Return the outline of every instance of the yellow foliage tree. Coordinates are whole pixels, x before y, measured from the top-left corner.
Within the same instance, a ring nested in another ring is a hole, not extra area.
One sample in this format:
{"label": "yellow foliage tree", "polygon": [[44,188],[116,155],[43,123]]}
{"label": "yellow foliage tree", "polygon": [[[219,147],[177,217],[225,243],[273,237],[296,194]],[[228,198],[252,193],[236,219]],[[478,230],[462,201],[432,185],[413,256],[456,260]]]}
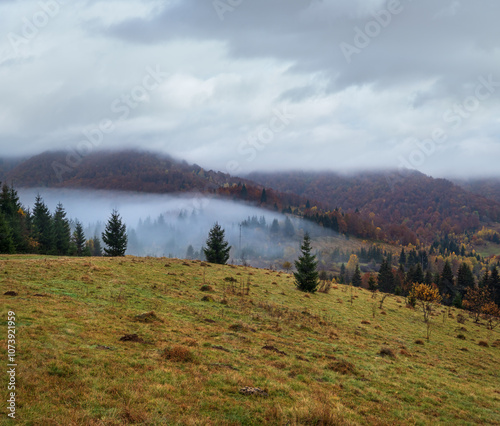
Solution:
{"label": "yellow foliage tree", "polygon": [[441,297],[437,288],[431,285],[426,284],[422,284],[414,283],[410,292],[409,298],[413,298],[417,303],[422,308],[424,316],[424,322],[428,323],[432,305],[439,304],[441,300]]}

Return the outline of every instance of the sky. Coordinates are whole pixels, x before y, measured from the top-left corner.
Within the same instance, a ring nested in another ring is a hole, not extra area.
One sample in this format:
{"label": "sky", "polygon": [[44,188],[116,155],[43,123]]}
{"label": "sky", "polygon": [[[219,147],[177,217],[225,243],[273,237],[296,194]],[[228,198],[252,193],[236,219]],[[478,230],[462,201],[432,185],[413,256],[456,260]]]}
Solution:
{"label": "sky", "polygon": [[345,171],[349,170],[411,168],[433,176],[453,177],[499,175],[500,141],[500,2],[493,0],[217,0],[3,0],[0,4],[0,157],[33,155],[52,149],[74,151],[83,156],[97,149],[138,148],[166,153],[204,167],[241,175],[251,171],[299,169]]}

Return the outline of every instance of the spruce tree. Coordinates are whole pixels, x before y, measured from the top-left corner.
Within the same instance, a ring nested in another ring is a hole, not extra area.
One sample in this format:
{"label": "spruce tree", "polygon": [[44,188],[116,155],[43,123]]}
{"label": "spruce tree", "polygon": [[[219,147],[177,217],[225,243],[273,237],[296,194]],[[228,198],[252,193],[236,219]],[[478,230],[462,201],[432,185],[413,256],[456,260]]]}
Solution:
{"label": "spruce tree", "polygon": [[217,222],[210,231],[206,244],[207,247],[202,249],[208,262],[218,264],[226,264],[230,256],[230,251],[231,247],[225,239],[225,232]]}
{"label": "spruce tree", "polygon": [[15,253],[15,248],[12,236],[11,230],[2,212],[0,210],[0,254],[11,254]]}
{"label": "spruce tree", "polygon": [[393,293],[395,289],[394,276],[391,266],[389,263],[388,259],[384,259],[382,263],[377,277],[378,287],[379,291],[387,293]]}
{"label": "spruce tree", "polygon": [[277,219],[274,219],[271,226],[270,231],[270,232],[272,235],[276,235],[279,233],[280,229],[279,223]]}
{"label": "spruce tree", "polygon": [[295,236],[295,230],[293,225],[291,221],[288,216],[287,216],[285,220],[284,229],[284,233],[285,237],[289,237],[290,238]]}
{"label": "spruce tree", "polygon": [[40,195],[37,195],[34,206],[33,213],[33,233],[38,249],[38,253],[43,254],[54,254],[54,240],[52,216],[48,208],[42,199]]}
{"label": "spruce tree", "polygon": [[355,271],[352,278],[352,285],[355,287],[361,287],[362,283],[362,279],[360,270],[359,265],[356,265]]}
{"label": "spruce tree", "polygon": [[456,290],[454,284],[454,278],[450,263],[446,261],[441,274],[440,277],[438,286],[443,300],[443,304],[450,305],[454,298]]}
{"label": "spruce tree", "polygon": [[84,251],[86,244],[86,239],[84,233],[82,224],[78,221],[76,223],[75,230],[72,237],[72,241],[73,247],[72,252],[77,256],[82,256],[84,255]]}
{"label": "spruce tree", "polygon": [[493,300],[496,305],[500,307],[500,278],[499,273],[497,267],[492,267],[491,272],[489,279],[488,285],[492,295]]}
{"label": "spruce tree", "polygon": [[68,255],[70,246],[71,232],[69,222],[66,217],[66,213],[61,203],[59,203],[56,208],[53,219],[53,223],[55,248],[57,254],[63,256]]}
{"label": "spruce tree", "polygon": [[265,204],[267,201],[267,196],[265,188],[262,191],[260,201],[261,204]]}
{"label": "spruce tree", "polygon": [[294,273],[296,286],[299,290],[304,292],[315,293],[319,285],[319,274],[317,270],[317,265],[318,263],[315,256],[311,254],[311,247],[309,235],[305,234],[301,248],[301,255],[295,263],[295,265],[297,272]]}
{"label": "spruce tree", "polygon": [[466,292],[467,288],[475,286],[475,281],[474,276],[469,266],[464,262],[460,266],[458,271],[457,278],[457,290],[460,294],[462,299]]}
{"label": "spruce tree", "polygon": [[123,223],[119,213],[114,209],[106,225],[105,230],[102,234],[102,239],[106,246],[104,249],[106,256],[117,257],[125,256],[128,240],[126,232],[126,225]]}

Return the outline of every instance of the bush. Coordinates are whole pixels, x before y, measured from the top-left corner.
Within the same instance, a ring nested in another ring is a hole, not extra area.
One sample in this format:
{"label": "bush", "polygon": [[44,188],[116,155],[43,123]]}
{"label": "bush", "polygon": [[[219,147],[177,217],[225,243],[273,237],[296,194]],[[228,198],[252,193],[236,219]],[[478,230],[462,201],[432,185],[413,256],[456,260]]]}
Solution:
{"label": "bush", "polygon": [[173,347],[164,349],[162,356],[166,359],[170,361],[177,362],[194,362],[195,358],[192,352],[188,348],[178,345]]}

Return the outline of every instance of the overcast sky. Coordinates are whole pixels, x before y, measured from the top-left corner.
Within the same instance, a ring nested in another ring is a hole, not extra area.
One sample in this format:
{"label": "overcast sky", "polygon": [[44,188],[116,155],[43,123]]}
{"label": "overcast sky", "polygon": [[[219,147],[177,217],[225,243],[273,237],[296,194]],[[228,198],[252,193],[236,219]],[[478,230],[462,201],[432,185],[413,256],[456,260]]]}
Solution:
{"label": "overcast sky", "polygon": [[205,0],[67,0],[15,1],[3,0],[0,5],[0,156],[37,154],[49,149],[72,149],[83,153],[96,149],[139,147],[164,152],[208,168],[242,174],[253,170],[316,169],[414,168],[434,176],[497,174],[500,155],[500,2],[493,0]]}

